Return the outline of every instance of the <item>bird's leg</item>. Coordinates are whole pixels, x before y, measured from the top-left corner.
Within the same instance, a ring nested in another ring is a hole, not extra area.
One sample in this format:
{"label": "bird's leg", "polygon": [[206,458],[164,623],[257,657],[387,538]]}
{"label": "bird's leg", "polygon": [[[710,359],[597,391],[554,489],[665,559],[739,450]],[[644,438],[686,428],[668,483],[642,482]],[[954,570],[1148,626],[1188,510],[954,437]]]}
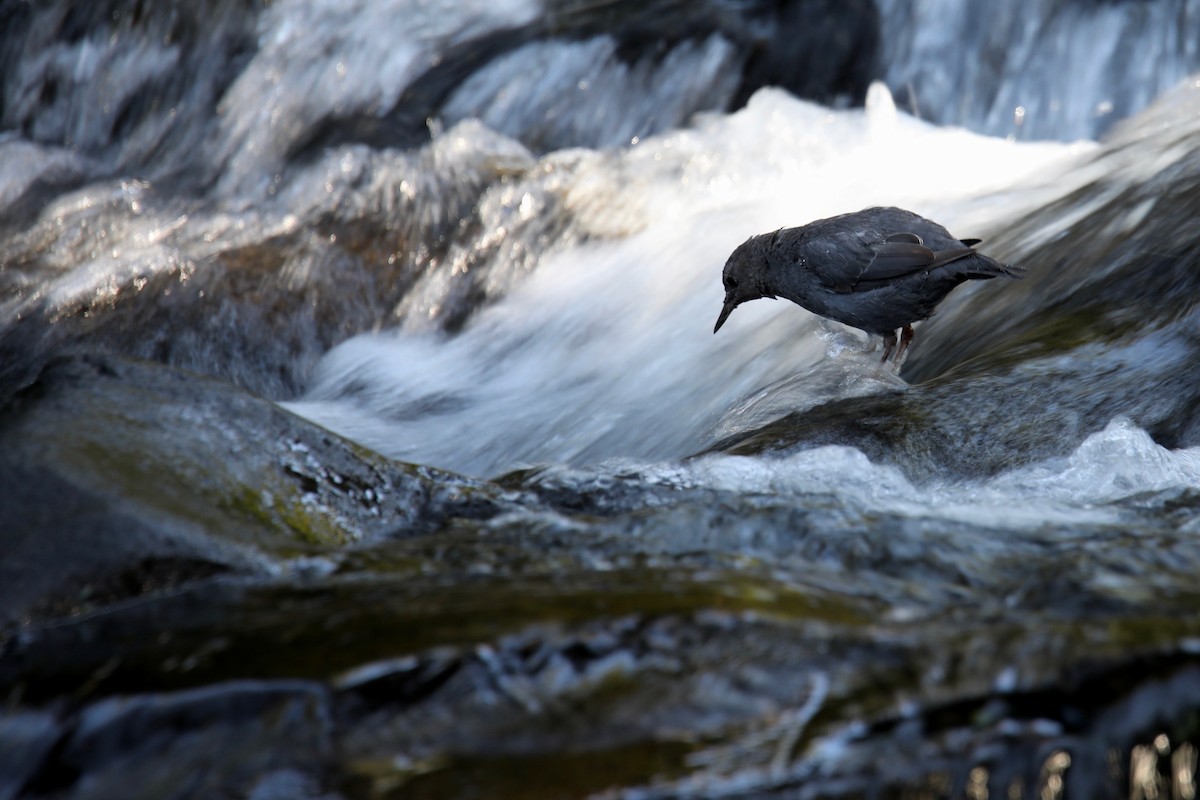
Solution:
{"label": "bird's leg", "polygon": [[914,337],[914,331],[911,325],[905,325],[902,330],[898,348],[895,359],[896,363],[899,364]]}
{"label": "bird's leg", "polygon": [[893,350],[896,346],[897,340],[894,330],[882,335],[884,346],[883,355],[881,361],[885,363],[887,362]]}

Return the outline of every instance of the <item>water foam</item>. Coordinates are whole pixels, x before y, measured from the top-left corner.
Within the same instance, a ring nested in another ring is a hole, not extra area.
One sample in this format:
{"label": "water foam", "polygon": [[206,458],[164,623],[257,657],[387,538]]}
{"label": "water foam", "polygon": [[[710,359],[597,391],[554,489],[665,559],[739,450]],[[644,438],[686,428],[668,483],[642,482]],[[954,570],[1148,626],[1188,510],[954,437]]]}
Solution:
{"label": "water foam", "polygon": [[985,481],[913,483],[895,466],[872,463],[855,448],[835,446],[815,448],[776,458],[713,455],[691,462],[681,475],[676,467],[648,468],[645,473],[649,480],[675,484],[680,482],[740,493],[762,493],[785,497],[816,494],[832,494],[850,505],[916,517],[930,516],[996,527],[1027,528],[1049,524],[1116,523],[1122,517],[1124,500],[1180,490],[1200,490],[1200,448],[1171,450],[1156,443],[1146,431],[1119,417],[1102,430],[1090,435],[1070,455],[1007,471]]}
{"label": "water foam", "polygon": [[[551,155],[546,163],[573,158],[573,181],[563,188],[567,207],[617,238],[587,243],[544,259],[534,274],[500,303],[480,313],[454,340],[388,333],[357,337],[332,350],[318,367],[309,394],[289,408],[389,455],[478,474],[490,474],[526,462],[583,464],[617,456],[647,460],[677,458],[699,449],[714,424],[737,400],[816,365],[825,349],[813,333],[814,317],[789,303],[760,301],[739,308],[718,337],[710,333],[722,300],[721,267],[731,249],[751,234],[875,204],[896,204],[930,215],[964,235],[987,235],[981,220],[1025,208],[1020,193],[991,194],[1060,172],[1090,147],[1008,142],[924,124],[897,112],[885,89],[874,87],[866,110],[834,111],[767,89],[736,114],[706,116],[695,128],[655,137],[623,150]],[[841,381],[860,393],[871,378],[842,375]],[[809,403],[802,387],[790,393],[799,408]],[[877,371],[865,358],[850,370]]]}

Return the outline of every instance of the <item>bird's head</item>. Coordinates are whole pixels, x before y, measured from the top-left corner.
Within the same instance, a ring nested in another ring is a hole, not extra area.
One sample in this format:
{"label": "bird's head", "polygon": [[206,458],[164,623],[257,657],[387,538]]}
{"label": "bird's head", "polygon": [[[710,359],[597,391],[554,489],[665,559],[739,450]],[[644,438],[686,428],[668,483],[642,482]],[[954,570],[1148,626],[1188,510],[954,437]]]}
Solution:
{"label": "bird's head", "polygon": [[723,282],[726,292],[723,307],[714,328],[714,334],[718,331],[735,308],[742,303],[765,297],[774,299],[775,295],[770,291],[768,279],[769,261],[768,257],[770,249],[778,236],[778,231],[772,234],[765,234],[752,237],[736,248],[727,261],[723,271]]}

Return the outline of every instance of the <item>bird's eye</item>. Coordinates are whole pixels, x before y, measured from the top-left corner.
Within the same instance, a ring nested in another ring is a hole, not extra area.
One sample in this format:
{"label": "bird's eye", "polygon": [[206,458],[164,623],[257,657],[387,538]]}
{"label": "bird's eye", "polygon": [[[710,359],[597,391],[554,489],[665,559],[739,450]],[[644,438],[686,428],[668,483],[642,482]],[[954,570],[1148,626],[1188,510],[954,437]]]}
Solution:
{"label": "bird's eye", "polygon": [[738,285],[737,279],[730,277],[726,277],[724,282],[727,289],[736,289]]}

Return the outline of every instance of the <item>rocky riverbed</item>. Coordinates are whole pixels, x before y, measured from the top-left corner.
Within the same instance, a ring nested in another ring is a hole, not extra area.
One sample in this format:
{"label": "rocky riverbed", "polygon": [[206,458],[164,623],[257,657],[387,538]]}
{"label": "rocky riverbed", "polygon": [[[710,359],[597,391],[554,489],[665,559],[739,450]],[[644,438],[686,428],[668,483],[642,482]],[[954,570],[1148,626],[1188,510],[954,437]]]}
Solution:
{"label": "rocky riverbed", "polygon": [[[0,278],[0,798],[717,797],[1185,797],[1194,792],[1200,628],[1194,577],[1200,558],[1200,250],[1200,83],[1178,79],[1200,66],[1164,32],[1164,12],[1184,4],[1025,3],[987,28],[1030,59],[966,82],[957,114],[910,116],[934,90],[921,30],[952,36],[964,19],[930,20],[891,3],[498,4],[307,3],[189,5],[1,3]],[[752,303],[713,338],[723,259],[748,234],[880,202],[913,207],[1029,272],[1026,280],[960,288],[925,325],[898,375],[858,335],[785,304]],[[1153,76],[1114,74],[1051,111],[1059,78],[1045,72],[1049,41],[1068,34],[1153,56]],[[1047,117],[1017,130],[996,129],[1010,93]],[[961,38],[964,59],[979,61],[997,42]]]}

